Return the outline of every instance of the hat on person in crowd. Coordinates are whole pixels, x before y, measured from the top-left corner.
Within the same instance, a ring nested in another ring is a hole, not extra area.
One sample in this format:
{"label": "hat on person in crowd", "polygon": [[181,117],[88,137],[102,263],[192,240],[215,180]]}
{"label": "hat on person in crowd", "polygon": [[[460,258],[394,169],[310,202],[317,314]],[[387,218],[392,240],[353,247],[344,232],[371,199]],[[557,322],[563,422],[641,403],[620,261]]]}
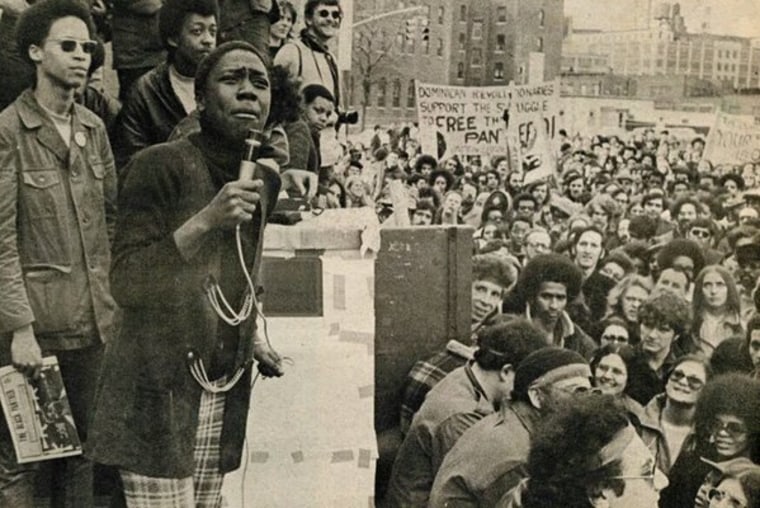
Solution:
{"label": "hat on person in crowd", "polygon": [[539,350],[527,356],[518,366],[515,373],[514,386],[512,395],[515,400],[527,400],[528,388],[548,385],[566,379],[574,377],[592,377],[588,362],[583,356],[576,352],[568,349],[551,346]]}
{"label": "hat on person in crowd", "polygon": [[389,151],[385,148],[381,147],[377,149],[376,149],[373,154],[374,159],[379,162],[384,161],[387,157],[389,153]]}
{"label": "hat on person in crowd", "polygon": [[700,457],[701,461],[711,466],[723,475],[728,475],[732,476],[743,472],[752,469],[760,470],[760,466],[754,463],[748,457],[738,457],[724,461],[718,462],[707,459],[703,457]]}
{"label": "hat on person in crowd", "polygon": [[633,177],[629,171],[624,169],[619,171],[615,177],[616,182],[617,181],[633,181]]}
{"label": "hat on person in crowd", "polygon": [[582,205],[562,196],[552,193],[549,204],[550,208],[563,214],[568,218],[582,211]]}
{"label": "hat on person in crowd", "polygon": [[499,190],[497,190],[490,193],[483,206],[483,211],[487,210],[498,209],[505,213],[512,207],[512,200],[506,192]]}

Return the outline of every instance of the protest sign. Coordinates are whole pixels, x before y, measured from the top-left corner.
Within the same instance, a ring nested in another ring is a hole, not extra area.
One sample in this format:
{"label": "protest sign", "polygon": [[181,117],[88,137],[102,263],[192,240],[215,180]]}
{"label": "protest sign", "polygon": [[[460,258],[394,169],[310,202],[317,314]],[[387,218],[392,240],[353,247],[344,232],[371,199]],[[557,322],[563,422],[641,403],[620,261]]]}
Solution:
{"label": "protest sign", "polygon": [[420,138],[423,152],[443,160],[455,154],[462,156],[476,155],[493,157],[507,154],[503,115],[509,96],[509,88],[505,86],[487,87],[463,87],[428,84],[417,82],[416,87],[417,108]]}
{"label": "protest sign", "polygon": [[747,162],[760,162],[760,126],[747,116],[733,115],[719,112],[707,138],[703,154],[703,158],[716,165],[723,164],[739,164]]}
{"label": "protest sign", "polygon": [[553,141],[556,137],[559,129],[558,124],[560,107],[559,88],[558,81],[553,81],[527,85],[511,85],[511,97],[508,108],[508,122],[507,135],[516,149],[525,174],[524,185],[549,177],[554,174],[556,166],[555,147]]}

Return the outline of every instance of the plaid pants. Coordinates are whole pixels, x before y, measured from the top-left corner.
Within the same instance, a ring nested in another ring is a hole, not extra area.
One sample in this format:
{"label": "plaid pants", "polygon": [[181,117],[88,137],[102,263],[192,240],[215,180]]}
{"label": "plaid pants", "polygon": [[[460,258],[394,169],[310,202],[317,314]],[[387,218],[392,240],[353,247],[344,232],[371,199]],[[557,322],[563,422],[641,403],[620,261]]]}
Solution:
{"label": "plaid pants", "polygon": [[193,477],[176,479],[151,477],[137,474],[126,470],[120,470],[126,502],[129,508],[219,508],[221,504],[221,488],[224,475],[219,472],[220,450],[220,438],[222,429],[225,401],[225,393],[214,394],[203,390],[199,411],[199,422],[195,440],[194,459],[195,468]]}

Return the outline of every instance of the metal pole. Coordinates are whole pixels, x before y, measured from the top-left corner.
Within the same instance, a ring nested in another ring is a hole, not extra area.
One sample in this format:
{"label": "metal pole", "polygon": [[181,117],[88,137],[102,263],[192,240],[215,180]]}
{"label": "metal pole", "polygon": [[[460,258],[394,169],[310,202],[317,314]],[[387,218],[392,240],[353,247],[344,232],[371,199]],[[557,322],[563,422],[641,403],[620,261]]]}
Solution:
{"label": "metal pole", "polygon": [[416,6],[411,8],[400,9],[381,14],[353,23],[352,28],[355,28],[384,18],[413,12],[423,10],[425,9],[425,6]]}

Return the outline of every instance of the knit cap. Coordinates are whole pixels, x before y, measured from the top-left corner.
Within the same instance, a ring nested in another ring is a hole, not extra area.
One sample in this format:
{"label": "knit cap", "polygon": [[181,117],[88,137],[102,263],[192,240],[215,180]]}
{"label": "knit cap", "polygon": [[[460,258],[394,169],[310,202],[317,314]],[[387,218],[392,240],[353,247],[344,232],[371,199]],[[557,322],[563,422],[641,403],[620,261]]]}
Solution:
{"label": "knit cap", "polygon": [[544,385],[573,377],[592,377],[587,360],[577,352],[562,348],[551,346],[539,350],[530,354],[517,366],[514,382],[514,391],[519,394],[526,394],[530,385]]}

